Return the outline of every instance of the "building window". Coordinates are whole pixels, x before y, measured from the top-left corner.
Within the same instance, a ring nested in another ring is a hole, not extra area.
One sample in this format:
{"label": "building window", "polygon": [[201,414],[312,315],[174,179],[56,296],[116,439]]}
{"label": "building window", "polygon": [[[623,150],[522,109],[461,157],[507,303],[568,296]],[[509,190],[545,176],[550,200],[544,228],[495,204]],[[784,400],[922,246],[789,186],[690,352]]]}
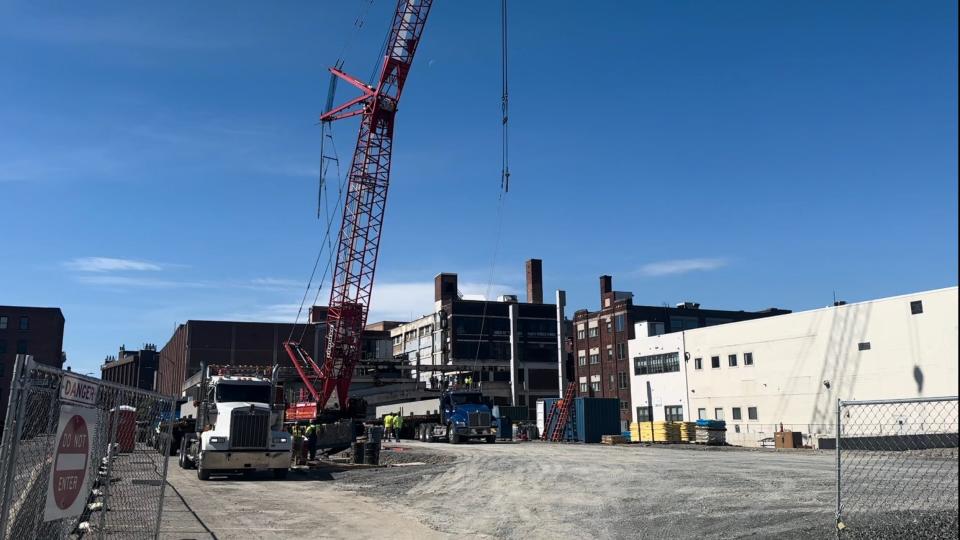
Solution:
{"label": "building window", "polygon": [[586,364],[586,356],[581,354],[581,355],[578,356],[578,365],[581,366],[585,366]]}
{"label": "building window", "polygon": [[715,408],[714,418],[717,420],[725,420],[724,409],[722,408]]}
{"label": "building window", "polygon": [[599,364],[599,354],[590,354],[590,364]]}
{"label": "building window", "polygon": [[735,354],[730,354],[732,355],[728,355],[728,366],[731,367],[737,367],[738,362],[737,355]]}
{"label": "building window", "polygon": [[588,333],[589,337],[599,337],[599,327],[591,327],[593,328],[589,328]]}
{"label": "building window", "polygon": [[599,381],[595,381],[590,383],[591,390],[595,392],[600,392],[600,383]]}
{"label": "building window", "polygon": [[694,361],[694,368],[697,370],[701,370],[703,367],[702,362],[702,358],[695,358]]}
{"label": "building window", "polygon": [[3,354],[7,352],[7,344],[6,340],[0,340],[0,354]]}
{"label": "building window", "polygon": [[720,368],[720,357],[718,356],[715,356],[711,357],[711,366],[714,370]]}
{"label": "building window", "polygon": [[735,420],[741,420],[742,418],[742,412],[740,407],[733,407],[732,410],[732,419]]}
{"label": "building window", "polygon": [[665,420],[668,422],[678,422],[683,421],[683,413],[682,406],[664,406]]}
{"label": "building window", "polygon": [[612,361],[614,357],[613,350],[611,347],[608,347],[607,350],[607,359],[608,361]]}
{"label": "building window", "polygon": [[751,420],[758,420],[758,412],[757,407],[748,407],[748,419]]}
{"label": "building window", "polygon": [[866,351],[871,349],[871,345],[870,342],[862,342],[858,343],[858,350],[861,351]]}
{"label": "building window", "polygon": [[17,340],[16,354],[28,354],[28,344],[27,340]]}
{"label": "building window", "polygon": [[582,394],[586,394],[588,390],[588,386],[586,382],[581,382],[580,385],[580,393]]}
{"label": "building window", "polygon": [[28,330],[29,328],[29,318],[25,316],[21,316],[19,320],[19,329],[22,330]]}
{"label": "building window", "polygon": [[629,402],[621,399],[620,403],[620,407],[621,411],[625,411],[629,410]]}
{"label": "building window", "polygon": [[629,380],[628,373],[624,372],[618,372],[619,384],[619,389],[625,389],[629,387]]}
{"label": "building window", "polygon": [[617,343],[617,360],[624,360],[627,356],[627,343]]}
{"label": "building window", "polygon": [[583,329],[578,329],[577,332],[577,339],[582,340],[586,338],[586,331]]}
{"label": "building window", "polygon": [[736,433],[740,433],[741,432],[740,427],[739,425],[734,425],[734,430]]}
{"label": "building window", "polygon": [[910,304],[911,314],[915,315],[923,313],[923,306],[922,301],[911,301]]}
{"label": "building window", "polygon": [[2,330],[7,329],[8,323],[8,317],[6,316],[0,316],[0,330]]}
{"label": "building window", "polygon": [[752,366],[754,362],[753,359],[753,354],[750,352],[746,352],[748,353],[744,353],[743,360],[744,358],[744,365],[747,366]]}
{"label": "building window", "polygon": [[640,375],[666,373],[680,371],[679,354],[675,352],[666,354],[643,356],[634,358],[634,375]]}
{"label": "building window", "polygon": [[707,415],[706,408],[698,408],[698,419],[706,419]]}
{"label": "building window", "polygon": [[636,406],[637,418],[637,422],[648,422],[652,421],[651,413],[651,409],[646,406]]}
{"label": "building window", "polygon": [[618,332],[623,332],[626,328],[626,317],[623,313],[614,317],[615,325],[615,330]]}
{"label": "building window", "polygon": [[608,388],[609,390],[613,390],[615,387],[615,377],[614,373],[609,375]]}

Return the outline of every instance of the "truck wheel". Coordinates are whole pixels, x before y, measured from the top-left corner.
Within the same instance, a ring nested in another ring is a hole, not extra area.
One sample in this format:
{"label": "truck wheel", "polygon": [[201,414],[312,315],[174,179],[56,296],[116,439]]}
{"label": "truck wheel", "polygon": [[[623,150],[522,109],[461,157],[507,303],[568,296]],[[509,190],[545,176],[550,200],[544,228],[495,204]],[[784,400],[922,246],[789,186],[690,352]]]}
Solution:
{"label": "truck wheel", "polygon": [[485,440],[487,444],[491,444],[495,443],[496,439],[496,437],[494,436],[487,436]]}
{"label": "truck wheel", "polygon": [[202,463],[197,465],[197,471],[198,479],[202,481],[206,481],[210,479],[210,471],[203,468]]}
{"label": "truck wheel", "polygon": [[456,433],[452,424],[447,426],[447,431],[448,439],[451,444],[459,444],[461,441],[461,437]]}
{"label": "truck wheel", "polygon": [[282,469],[273,469],[273,477],[276,479],[284,479],[287,477],[288,469],[284,468]]}

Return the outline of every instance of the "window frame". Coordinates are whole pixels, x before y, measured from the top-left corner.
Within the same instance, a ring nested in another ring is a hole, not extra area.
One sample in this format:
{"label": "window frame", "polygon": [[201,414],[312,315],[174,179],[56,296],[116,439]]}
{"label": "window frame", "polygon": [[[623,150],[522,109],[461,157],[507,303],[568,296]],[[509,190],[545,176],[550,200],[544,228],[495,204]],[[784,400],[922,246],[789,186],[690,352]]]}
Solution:
{"label": "window frame", "polygon": [[754,421],[758,421],[759,416],[758,412],[758,408],[755,406],[751,407],[747,407],[748,415],[748,420]]}
{"label": "window frame", "polygon": [[720,369],[720,356],[712,356],[710,357],[711,363],[711,369]]}
{"label": "window frame", "polygon": [[599,337],[599,326],[594,327],[588,328],[587,332],[588,338],[595,338]]}
{"label": "window frame", "polygon": [[714,410],[714,419],[716,420],[725,421],[725,411],[723,407],[715,407]]}
{"label": "window frame", "polygon": [[0,330],[4,330],[8,328],[9,321],[9,317],[5,315],[0,315]]}
{"label": "window frame", "polygon": [[29,317],[27,316],[20,316],[19,321],[18,329],[22,331],[30,330],[29,325]]}
{"label": "window frame", "polygon": [[664,407],[664,417],[665,421],[670,422],[683,422],[683,405],[668,405]]}
{"label": "window frame", "polygon": [[738,367],[738,356],[735,352],[734,354],[728,354],[728,367]]}
{"label": "window frame", "polygon": [[707,409],[705,408],[699,408],[697,409],[698,419],[708,419],[707,416]]}
{"label": "window frame", "polygon": [[923,304],[922,300],[915,300],[910,302],[911,315],[923,314],[924,310],[923,309]]}
{"label": "window frame", "polygon": [[[636,414],[637,422],[649,422],[653,421],[652,416],[652,409],[648,406],[636,406]],[[642,410],[643,414],[640,414]]]}
{"label": "window frame", "polygon": [[697,370],[702,370],[703,368],[703,358],[701,357],[696,357],[698,358],[694,358],[694,369]]}
{"label": "window frame", "polygon": [[731,408],[732,416],[732,420],[737,421],[742,420],[742,408],[740,407],[733,407]]}
{"label": "window frame", "polygon": [[589,354],[589,362],[591,365],[595,365],[600,363],[600,357],[599,353],[595,354]]}
{"label": "window frame", "polygon": [[753,352],[744,352],[743,355],[744,363],[743,361],[744,366],[753,366],[754,364]]}

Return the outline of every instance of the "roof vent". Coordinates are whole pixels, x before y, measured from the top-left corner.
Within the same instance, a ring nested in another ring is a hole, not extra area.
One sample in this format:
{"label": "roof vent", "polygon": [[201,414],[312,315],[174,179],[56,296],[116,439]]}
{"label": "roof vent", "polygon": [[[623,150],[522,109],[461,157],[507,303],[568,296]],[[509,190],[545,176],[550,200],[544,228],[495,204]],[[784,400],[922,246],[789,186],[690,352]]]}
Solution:
{"label": "roof vent", "polygon": [[676,304],[676,308],[681,309],[699,309],[701,304],[694,302],[690,302],[687,301]]}

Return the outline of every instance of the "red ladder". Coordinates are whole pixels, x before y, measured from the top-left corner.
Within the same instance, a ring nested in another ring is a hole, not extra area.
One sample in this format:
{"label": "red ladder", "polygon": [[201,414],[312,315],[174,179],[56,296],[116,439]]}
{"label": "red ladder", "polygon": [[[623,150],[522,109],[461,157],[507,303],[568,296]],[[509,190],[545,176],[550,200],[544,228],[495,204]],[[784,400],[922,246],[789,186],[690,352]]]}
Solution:
{"label": "red ladder", "polygon": [[[544,431],[541,435],[541,440],[556,442],[563,440],[565,432],[571,416],[576,389],[576,383],[570,383],[564,395],[565,396],[552,404],[548,415],[545,420]],[[556,417],[556,423],[552,422]]]}

